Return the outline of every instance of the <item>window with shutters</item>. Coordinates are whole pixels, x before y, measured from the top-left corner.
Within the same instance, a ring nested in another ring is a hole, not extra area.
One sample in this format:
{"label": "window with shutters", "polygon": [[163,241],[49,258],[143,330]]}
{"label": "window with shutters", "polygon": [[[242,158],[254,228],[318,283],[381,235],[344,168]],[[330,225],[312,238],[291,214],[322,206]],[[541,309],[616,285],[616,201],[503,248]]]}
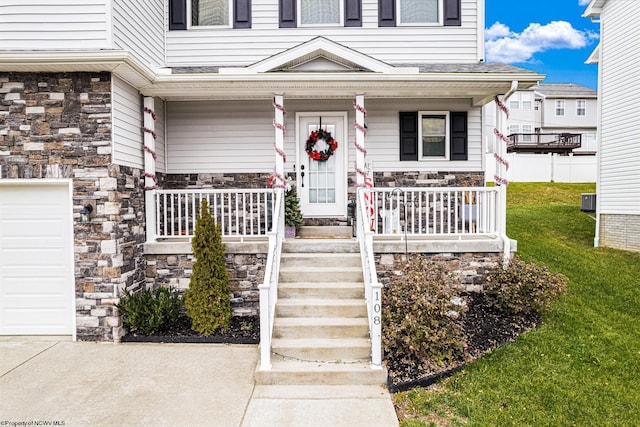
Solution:
{"label": "window with shutters", "polygon": [[419,126],[418,130],[419,150],[419,159],[447,159],[449,155],[448,149],[449,145],[447,142],[449,139],[449,112],[419,112]]}
{"label": "window with shutters", "polygon": [[316,26],[320,25],[325,26],[329,26],[333,25],[338,26],[342,26],[342,18],[344,14],[342,4],[343,6],[343,0],[298,0],[298,21],[301,26]]}
{"label": "window with shutters", "polygon": [[468,160],[468,115],[467,111],[457,112],[437,111],[401,112],[399,114],[399,155],[400,161],[439,160],[464,161]]}
{"label": "window with shutters", "polygon": [[229,27],[232,20],[232,13],[231,0],[190,0],[190,6],[191,26],[208,26]]}

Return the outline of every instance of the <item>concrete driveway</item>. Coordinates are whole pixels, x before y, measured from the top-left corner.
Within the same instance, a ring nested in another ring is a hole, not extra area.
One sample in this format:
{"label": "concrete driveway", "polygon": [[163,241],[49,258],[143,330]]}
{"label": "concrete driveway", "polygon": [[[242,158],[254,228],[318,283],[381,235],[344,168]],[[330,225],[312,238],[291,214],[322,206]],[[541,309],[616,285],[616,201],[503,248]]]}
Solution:
{"label": "concrete driveway", "polygon": [[237,426],[241,424],[254,388],[254,372],[258,358],[258,348],[254,345],[198,344],[115,344],[80,342],[50,338],[16,338],[0,337],[0,425],[131,426]]}

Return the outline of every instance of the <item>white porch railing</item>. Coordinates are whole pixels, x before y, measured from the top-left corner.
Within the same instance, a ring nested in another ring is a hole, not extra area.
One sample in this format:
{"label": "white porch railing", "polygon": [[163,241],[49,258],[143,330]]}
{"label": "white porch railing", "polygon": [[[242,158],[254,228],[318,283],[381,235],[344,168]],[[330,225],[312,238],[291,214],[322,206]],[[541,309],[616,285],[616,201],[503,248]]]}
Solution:
{"label": "white porch railing", "polygon": [[223,237],[248,237],[259,236],[266,237],[272,223],[271,219],[273,202],[275,193],[273,189],[231,190],[209,189],[198,189],[196,190],[154,190],[155,208],[155,235],[152,240],[192,237],[199,207],[202,200],[206,199],[210,206],[216,223],[220,224]]}
{"label": "white porch railing", "polygon": [[498,228],[496,215],[498,189],[491,187],[438,187],[436,188],[375,188],[364,190],[372,200],[367,223],[376,235],[400,235],[427,237],[432,236],[457,236],[474,235],[495,236],[498,232]]}
{"label": "white porch railing", "polygon": [[360,250],[365,287],[365,295],[367,308],[370,337],[372,349],[371,358],[371,365],[373,369],[382,369],[382,347],[381,338],[382,314],[381,309],[382,285],[378,283],[373,248],[373,233],[369,228],[369,213],[365,199],[365,192],[370,191],[360,187],[357,193],[357,207],[356,211],[357,217],[356,221],[358,241],[360,246]]}
{"label": "white porch railing", "polygon": [[274,318],[277,299],[278,280],[280,267],[280,262],[284,232],[284,190],[276,188],[275,193],[275,204],[272,217],[272,229],[268,232],[269,242],[269,247],[266,262],[264,280],[263,284],[259,285],[260,309],[260,370],[271,370],[271,344]]}

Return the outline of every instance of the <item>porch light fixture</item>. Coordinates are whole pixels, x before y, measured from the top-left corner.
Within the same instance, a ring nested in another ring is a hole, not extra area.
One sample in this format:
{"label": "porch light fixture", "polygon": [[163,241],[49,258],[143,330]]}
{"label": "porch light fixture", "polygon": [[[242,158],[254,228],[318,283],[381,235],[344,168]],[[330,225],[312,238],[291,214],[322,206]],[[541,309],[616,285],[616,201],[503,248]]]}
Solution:
{"label": "porch light fixture", "polygon": [[93,212],[93,207],[91,204],[87,203],[88,204],[85,204],[80,212],[81,216],[81,221],[84,222],[89,222],[91,213]]}

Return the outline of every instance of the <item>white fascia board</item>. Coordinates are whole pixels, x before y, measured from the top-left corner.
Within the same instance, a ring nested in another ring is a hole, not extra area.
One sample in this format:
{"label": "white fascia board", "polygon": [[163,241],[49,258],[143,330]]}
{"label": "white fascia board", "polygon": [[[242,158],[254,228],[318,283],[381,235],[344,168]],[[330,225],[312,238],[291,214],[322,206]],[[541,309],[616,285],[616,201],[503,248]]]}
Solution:
{"label": "white fascia board", "polygon": [[598,44],[591,53],[585,62],[585,64],[599,64],[601,44],[599,42]]}
{"label": "white fascia board", "polygon": [[596,18],[600,16],[603,7],[606,0],[591,0],[584,12],[583,11],[582,17],[587,18],[587,17],[592,18]]}

